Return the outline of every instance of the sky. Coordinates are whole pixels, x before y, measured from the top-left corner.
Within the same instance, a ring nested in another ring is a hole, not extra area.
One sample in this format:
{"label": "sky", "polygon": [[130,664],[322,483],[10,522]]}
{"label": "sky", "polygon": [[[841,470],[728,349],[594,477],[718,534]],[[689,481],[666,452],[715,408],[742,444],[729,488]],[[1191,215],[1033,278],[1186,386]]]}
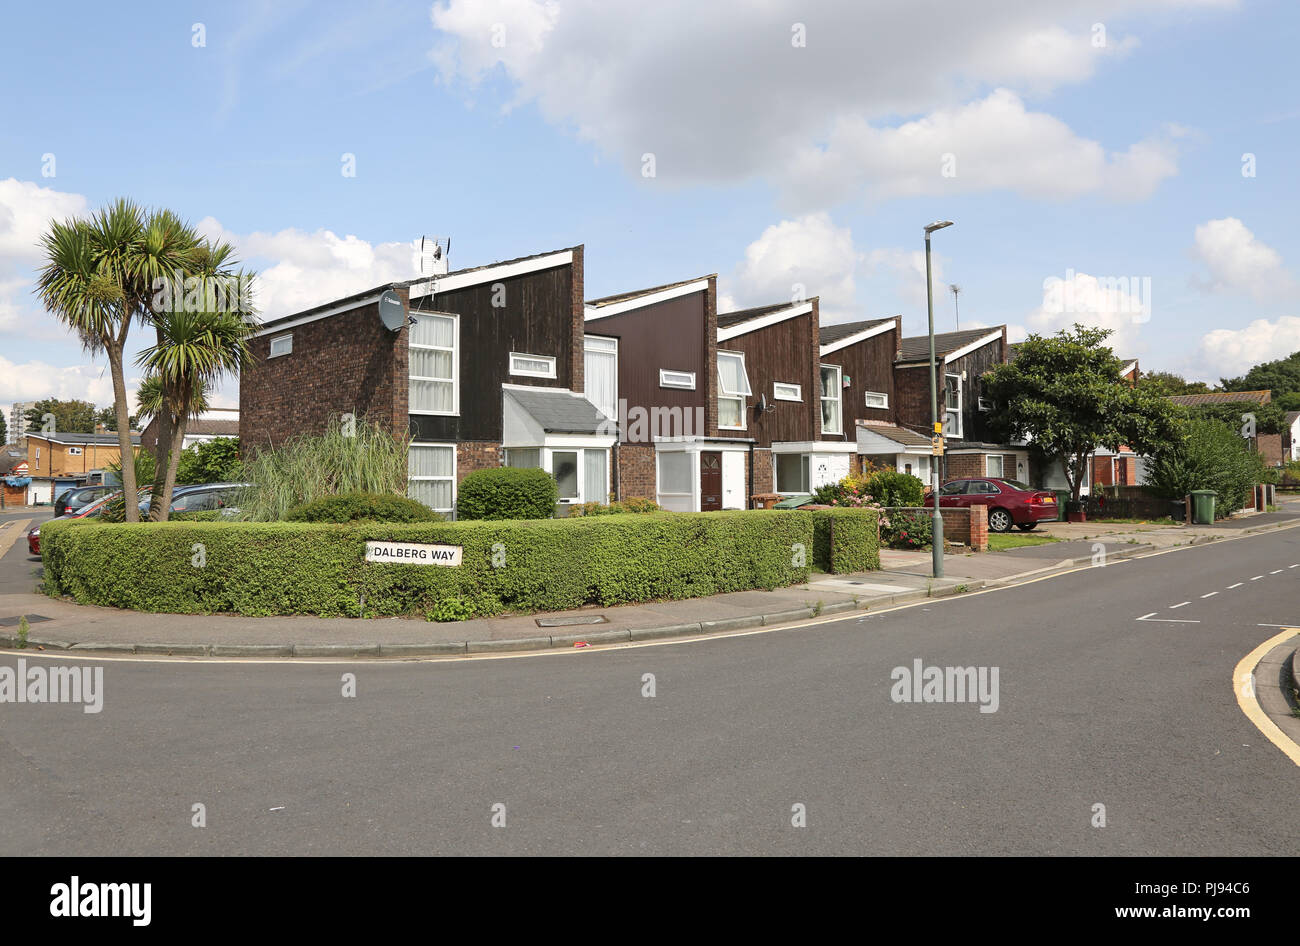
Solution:
{"label": "sky", "polygon": [[[719,311],[818,295],[824,323],[901,315],[907,335],[926,331],[923,226],[938,219],[955,223],[933,235],[936,331],[1006,324],[1013,339],[1084,323],[1109,327],[1117,355],[1211,383],[1300,349],[1300,242],[1293,219],[1300,204],[1300,84],[1293,65],[1300,6],[1291,0],[768,0],[744,3],[673,0],[457,0],[351,3],[217,3],[23,4],[6,9],[0,47],[0,305],[0,406],[50,396],[112,404],[110,376],[32,295],[41,235],[50,220],[85,214],[120,196],[180,213],[209,236],[230,241],[257,276],[261,316],[271,318],[418,273],[413,243],[424,235],[450,237],[453,269],[584,243],[587,298],[718,273]],[[221,383],[213,405],[238,406],[237,378]],[[131,360],[146,339],[137,329]]]}

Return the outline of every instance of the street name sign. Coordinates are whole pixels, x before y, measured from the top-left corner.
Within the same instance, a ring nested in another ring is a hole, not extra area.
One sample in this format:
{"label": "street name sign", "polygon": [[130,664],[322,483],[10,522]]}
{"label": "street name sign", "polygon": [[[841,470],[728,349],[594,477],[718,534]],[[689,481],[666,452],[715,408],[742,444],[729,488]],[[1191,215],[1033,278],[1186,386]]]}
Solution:
{"label": "street name sign", "polygon": [[459,567],[462,563],[462,547],[442,544],[427,544],[367,541],[365,558],[366,562],[383,562],[451,567]]}

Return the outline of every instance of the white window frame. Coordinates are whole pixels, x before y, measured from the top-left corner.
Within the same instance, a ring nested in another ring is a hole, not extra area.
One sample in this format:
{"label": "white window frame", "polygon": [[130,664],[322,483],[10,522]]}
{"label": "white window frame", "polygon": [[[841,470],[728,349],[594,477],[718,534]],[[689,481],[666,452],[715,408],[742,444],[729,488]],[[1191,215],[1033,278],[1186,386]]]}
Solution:
{"label": "white window frame", "polygon": [[[512,351],[509,355],[509,375],[518,376],[553,379],[557,378],[556,356],[539,355]],[[542,372],[525,368],[516,368],[516,359],[526,359],[544,362],[548,365],[547,371]]]}
{"label": "white window frame", "polygon": [[[613,454],[610,448],[604,447],[558,446],[543,448],[542,456],[543,469],[555,478],[554,454],[559,453],[572,453],[576,455],[576,473],[578,492],[578,498],[557,498],[557,505],[580,505],[590,502],[596,502],[606,505],[610,502]],[[597,451],[605,454],[605,479],[604,488],[600,496],[592,498],[586,495],[586,459],[585,455],[587,451]]]}
{"label": "white window frame", "polygon": [[408,472],[408,484],[413,481],[451,481],[451,505],[449,509],[440,509],[429,507],[436,512],[448,514],[454,517],[457,497],[457,478],[458,458],[456,444],[452,443],[430,442],[414,442],[410,444],[410,448],[428,448],[433,447],[450,449],[452,458],[451,474],[442,476],[411,476]]}
{"label": "white window frame", "polygon": [[[665,496],[672,497],[687,497],[694,501],[699,483],[700,474],[699,463],[699,453],[695,451],[663,450],[656,450],[656,498]],[[688,458],[689,468],[687,478],[687,491],[667,491],[662,488],[663,481],[662,463],[665,456],[683,456]]]}
{"label": "white window frame", "polygon": [[[270,339],[268,358],[281,357],[292,353],[293,349],[293,332],[281,335],[275,336]],[[287,341],[288,349],[277,351],[277,343],[282,343]]]}
{"label": "white window frame", "polygon": [[719,360],[723,357],[730,357],[739,358],[741,365],[745,386],[743,391],[727,392],[723,384],[720,364],[718,370],[718,383],[719,421],[721,417],[720,405],[724,400],[740,402],[740,412],[741,424],[737,426],[719,424],[719,429],[740,430],[747,430],[747,397],[752,396],[752,387],[749,381],[745,356],[743,352],[718,350],[717,355]]}
{"label": "white window frame", "polygon": [[[776,400],[802,402],[802,389],[800,384],[773,381],[773,399]],[[782,394],[783,389],[791,393]]]}
{"label": "white window frame", "polygon": [[[792,496],[812,493],[811,484],[811,455],[806,453],[798,454],[774,454],[772,459],[774,491],[780,495]],[[779,481],[779,460],[789,456],[795,456],[799,458],[802,477],[809,485],[809,489],[782,489],[782,485]]]}
{"label": "white window frame", "polygon": [[[864,396],[864,403],[866,408],[873,409],[888,409],[889,406],[887,393],[867,391]],[[872,397],[880,399],[881,403],[874,405],[871,401]]]}
{"label": "white window frame", "polygon": [[[614,413],[607,415],[612,419],[617,420],[619,405],[619,369],[620,361],[619,344],[620,340],[616,337],[599,336],[584,334],[584,373],[586,369],[585,362],[587,354],[606,355],[613,355],[614,381],[614,387],[612,409]],[[605,414],[604,408],[600,405],[596,405],[584,385],[584,396],[600,410]]]}
{"label": "white window frame", "polygon": [[[990,454],[985,456],[985,476],[993,478],[1004,478],[1004,471],[1005,465],[1003,455]],[[993,472],[991,464],[995,460],[999,463],[998,472]]]}
{"label": "white window frame", "polygon": [[451,352],[451,379],[411,375],[408,362],[408,402],[409,400],[409,381],[427,381],[452,384],[452,409],[448,411],[421,411],[408,408],[408,413],[424,416],[459,416],[459,357],[460,339],[458,314],[411,311],[412,317],[441,318],[453,320],[453,338],[452,347],[417,344],[409,341],[412,333],[408,333],[408,348]]}
{"label": "white window frame", "polygon": [[977,409],[982,412],[987,412],[991,410],[993,405],[991,400],[980,396],[977,400]]}
{"label": "white window frame", "polygon": [[696,372],[660,368],[659,373],[659,387],[666,388],[692,390],[696,390]]}
{"label": "white window frame", "polygon": [[73,456],[79,456],[83,455],[83,451],[81,447],[75,446],[70,446],[67,451],[68,455]]}
{"label": "white window frame", "polygon": [[[955,433],[946,435],[961,439],[963,435],[963,415],[962,411],[964,398],[964,385],[962,375],[953,373],[945,373],[944,403],[945,419],[949,413],[956,413]],[[956,380],[957,405],[955,409],[947,407],[947,386],[946,381],[950,378]],[[948,426],[945,422],[944,427],[946,433]]]}
{"label": "white window frame", "polygon": [[[833,396],[828,396],[821,394],[821,390],[824,386],[819,375],[819,413],[821,417],[821,433],[826,434],[843,434],[844,428],[843,419],[842,366],[830,364],[821,364],[819,369],[823,372],[829,370],[833,371],[835,375],[835,381],[831,388],[835,392]],[[820,408],[820,404],[828,401],[835,401],[838,424],[836,428],[830,429],[825,426],[824,413]]]}

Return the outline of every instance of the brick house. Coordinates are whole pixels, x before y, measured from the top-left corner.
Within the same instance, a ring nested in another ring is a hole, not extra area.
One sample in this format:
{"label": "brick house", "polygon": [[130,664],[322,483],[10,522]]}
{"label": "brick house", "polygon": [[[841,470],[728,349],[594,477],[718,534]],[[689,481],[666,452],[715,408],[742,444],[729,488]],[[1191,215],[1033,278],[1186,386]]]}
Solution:
{"label": "brick house", "polygon": [[616,492],[619,499],[646,498],[676,512],[747,508],[754,439],[718,431],[718,404],[716,274],[587,301],[585,312],[586,396],[603,412],[617,419],[621,438],[615,450]]}
{"label": "brick house", "polygon": [[[65,433],[37,434],[29,431],[26,435],[27,447],[27,476],[31,476],[27,499],[28,504],[52,503],[63,490],[89,482],[108,465],[117,463],[120,457],[120,441],[117,433]],[[131,433],[131,441],[137,449],[140,444],[140,433]]]}
{"label": "brick house", "polygon": [[1282,434],[1282,445],[1284,460],[1291,461],[1300,460],[1300,411],[1292,411],[1286,413],[1284,420],[1284,426]]}
{"label": "brick house", "polygon": [[583,246],[388,284],[265,323],[252,341],[253,364],[240,379],[240,426],[241,448],[252,452],[302,432],[320,432],[339,414],[362,416],[411,441],[409,494],[439,512],[453,514],[458,484],[472,470],[508,465],[546,468],[559,482],[561,514],[569,504],[608,500],[611,490],[611,449],[617,441],[615,424],[584,397]]}
{"label": "brick house", "polygon": [[[1167,399],[1178,406],[1189,407],[1223,404],[1239,405],[1243,414],[1249,412],[1252,406],[1269,404],[1272,400],[1272,392],[1268,390],[1255,391],[1209,392],[1197,394],[1171,396]],[[1284,429],[1277,433],[1258,433],[1252,440],[1252,447],[1269,467],[1281,467],[1284,460],[1284,446],[1290,433],[1290,426],[1284,422]]]}

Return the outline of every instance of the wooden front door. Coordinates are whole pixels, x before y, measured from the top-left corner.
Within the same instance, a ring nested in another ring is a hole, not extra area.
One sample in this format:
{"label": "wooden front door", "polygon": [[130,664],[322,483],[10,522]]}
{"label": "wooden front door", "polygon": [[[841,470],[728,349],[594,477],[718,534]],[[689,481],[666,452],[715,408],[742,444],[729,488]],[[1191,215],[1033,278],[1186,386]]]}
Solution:
{"label": "wooden front door", "polygon": [[702,452],[700,461],[701,477],[701,511],[722,510],[722,452]]}

